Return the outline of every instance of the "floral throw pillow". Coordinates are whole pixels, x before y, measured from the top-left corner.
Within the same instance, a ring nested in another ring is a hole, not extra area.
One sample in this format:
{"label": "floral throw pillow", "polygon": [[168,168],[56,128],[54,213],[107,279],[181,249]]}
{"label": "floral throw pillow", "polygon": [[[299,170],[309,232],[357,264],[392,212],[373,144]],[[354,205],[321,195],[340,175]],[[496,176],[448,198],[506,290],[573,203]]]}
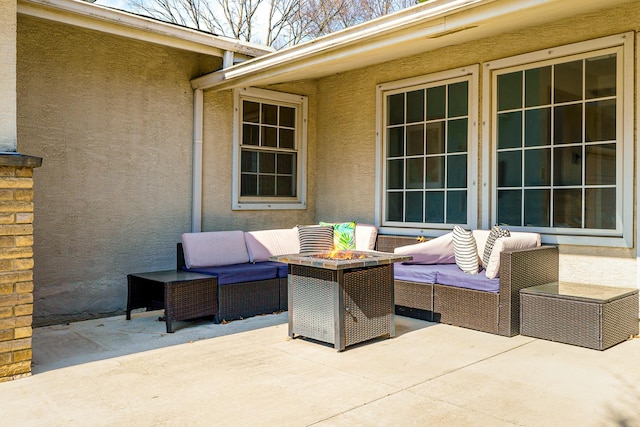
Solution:
{"label": "floral throw pillow", "polygon": [[356,226],[356,222],[352,222],[338,223],[330,223],[320,222],[320,225],[331,225],[333,228],[333,242],[334,250],[354,250],[356,246],[355,233]]}

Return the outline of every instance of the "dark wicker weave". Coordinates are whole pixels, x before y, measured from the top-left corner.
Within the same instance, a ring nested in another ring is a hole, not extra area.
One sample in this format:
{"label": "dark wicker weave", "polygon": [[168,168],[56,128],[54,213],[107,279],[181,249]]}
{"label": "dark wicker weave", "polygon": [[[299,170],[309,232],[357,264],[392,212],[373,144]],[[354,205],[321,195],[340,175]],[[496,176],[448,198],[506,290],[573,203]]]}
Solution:
{"label": "dark wicker weave", "polygon": [[267,280],[255,281],[221,285],[218,287],[219,307],[219,312],[216,318],[216,322],[235,320],[262,314],[268,314],[276,312],[280,309],[280,283],[279,279],[271,279]]}
{"label": "dark wicker weave", "polygon": [[[638,290],[621,288],[612,291],[615,295],[603,298],[589,298],[550,293],[538,293],[535,287],[521,291],[521,331],[523,335],[595,349],[604,350],[625,340],[639,332],[638,313]],[[577,284],[578,287],[589,287],[593,289],[612,289],[607,287]]]}
{"label": "dark wicker weave", "polygon": [[169,334],[173,332],[173,321],[184,320],[207,316],[214,316],[218,314],[217,289],[217,278],[201,274],[170,270],[155,272],[131,274],[127,275],[128,283],[128,293],[126,319],[131,320],[131,310],[138,308],[144,308],[151,310],[165,308],[165,315],[166,329]]}
{"label": "dark wicker weave", "polygon": [[[215,318],[216,323],[240,319],[261,314],[268,314],[276,312],[282,309],[281,296],[282,280],[285,280],[286,285],[286,279],[269,279],[265,280],[227,284],[218,286],[218,303],[219,311]],[[177,269],[182,270],[185,264],[182,243],[177,243]]]}
{"label": "dark wicker weave", "polygon": [[340,270],[334,270],[296,265],[290,265],[289,314],[289,336],[293,337],[297,334],[309,338],[333,344],[338,351],[348,346],[386,335],[392,336],[396,333],[393,316],[393,295],[392,286],[393,264],[375,267]]}
{"label": "dark wicker weave", "polygon": [[279,309],[282,311],[287,311],[288,309],[288,277],[286,278],[282,278],[278,279],[279,281],[279,289],[280,287],[279,293],[280,305]]}
{"label": "dark wicker weave", "polygon": [[[520,334],[520,308],[519,291],[524,288],[558,280],[559,270],[558,249],[550,245],[531,249],[506,251],[501,254],[500,275],[500,286],[498,294],[435,284],[431,285],[419,283],[399,281],[395,282],[396,313],[413,317],[460,326],[505,336],[514,336]],[[394,245],[400,246],[417,242],[415,238],[378,235],[378,249],[393,253]]]}

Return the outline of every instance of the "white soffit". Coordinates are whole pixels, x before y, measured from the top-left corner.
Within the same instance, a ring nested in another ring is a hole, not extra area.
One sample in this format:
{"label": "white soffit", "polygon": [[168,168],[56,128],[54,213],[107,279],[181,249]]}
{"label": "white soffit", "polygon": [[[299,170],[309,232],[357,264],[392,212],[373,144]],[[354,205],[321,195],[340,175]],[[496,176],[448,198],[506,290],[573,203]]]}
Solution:
{"label": "white soffit", "polygon": [[18,13],[111,34],[204,54],[222,57],[225,51],[234,52],[236,59],[249,59],[275,51],[269,47],[241,41],[159,21],[154,19],[77,0],[18,0],[17,5]]}
{"label": "white soffit", "polygon": [[451,45],[467,42],[534,25],[538,25],[616,5],[631,2],[636,0],[435,0],[389,15],[286,49],[222,70],[193,79],[192,88],[221,90],[245,86],[265,85],[305,79],[313,79],[406,57]]}

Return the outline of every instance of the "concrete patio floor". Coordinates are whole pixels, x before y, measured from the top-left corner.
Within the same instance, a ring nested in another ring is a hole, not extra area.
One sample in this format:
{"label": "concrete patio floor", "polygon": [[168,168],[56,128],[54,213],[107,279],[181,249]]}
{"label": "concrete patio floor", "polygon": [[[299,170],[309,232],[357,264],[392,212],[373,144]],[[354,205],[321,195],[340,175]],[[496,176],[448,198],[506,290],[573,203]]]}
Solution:
{"label": "concrete patio floor", "polygon": [[164,323],[157,320],[161,312],[142,312],[127,321],[122,316],[33,329],[33,376],[0,384],[0,424],[16,426],[400,426],[640,426],[640,339],[633,339],[602,352],[520,336],[507,338],[460,328],[396,316],[396,338],[375,340],[337,353],[332,347],[303,339],[287,338],[287,313],[261,316],[218,326],[207,321],[178,322],[175,334],[166,334]]}

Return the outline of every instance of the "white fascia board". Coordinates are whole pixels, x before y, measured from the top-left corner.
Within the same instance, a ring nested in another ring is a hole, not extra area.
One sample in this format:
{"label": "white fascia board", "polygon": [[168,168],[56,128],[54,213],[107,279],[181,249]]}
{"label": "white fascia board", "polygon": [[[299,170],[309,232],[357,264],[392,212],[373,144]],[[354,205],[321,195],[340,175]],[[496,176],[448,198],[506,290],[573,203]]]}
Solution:
{"label": "white fascia board", "polygon": [[384,34],[396,31],[400,28],[413,26],[418,24],[430,26],[430,32],[437,33],[444,31],[446,27],[443,16],[460,9],[479,3],[488,3],[496,0],[437,0],[429,3],[429,8],[420,5],[355,26],[328,35],[266,56],[259,61],[249,61],[240,65],[219,72],[215,72],[192,80],[192,87],[202,89],[209,89],[225,81],[253,75],[258,72],[280,66],[286,66],[297,62],[302,64],[302,68],[308,67],[309,58],[322,55],[354,45],[362,48],[367,39],[383,36]]}
{"label": "white fascia board", "polygon": [[271,84],[286,81],[313,78],[363,67],[447,46],[497,34],[527,26],[534,25],[601,8],[631,1],[627,0],[584,0],[578,4],[571,0],[450,0],[425,3],[333,34],[222,70],[193,79],[192,88],[221,90],[244,86]]}
{"label": "white fascia board", "polygon": [[249,59],[275,51],[269,47],[237,40],[163,22],[156,20],[82,1],[72,0],[18,0],[17,7],[18,13],[111,34],[214,56],[222,57],[225,51],[231,51],[235,53],[237,59]]}

